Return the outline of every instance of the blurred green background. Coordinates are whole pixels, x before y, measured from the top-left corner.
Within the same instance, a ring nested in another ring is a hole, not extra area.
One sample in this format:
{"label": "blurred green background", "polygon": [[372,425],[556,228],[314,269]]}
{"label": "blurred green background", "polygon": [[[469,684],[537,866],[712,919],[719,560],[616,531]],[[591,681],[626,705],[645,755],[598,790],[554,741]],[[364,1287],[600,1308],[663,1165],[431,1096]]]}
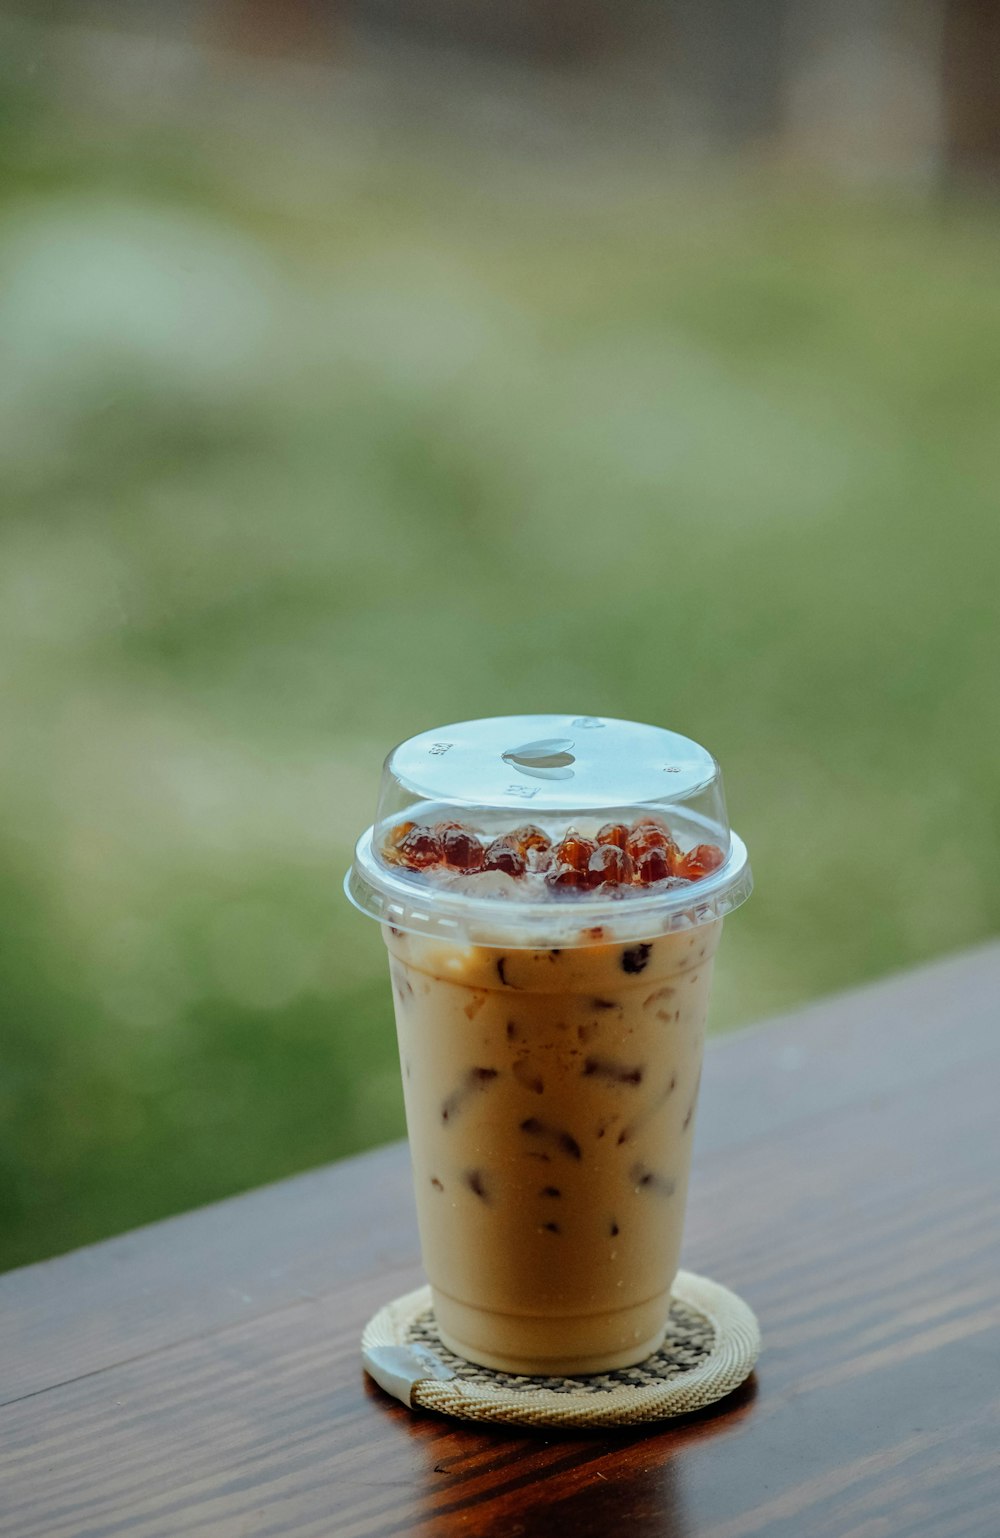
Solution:
{"label": "blurred green background", "polygon": [[238,26],[118,29],[119,15],[4,22],[0,263],[0,440],[4,485],[0,549],[0,1265],[25,1262],[401,1135],[402,1107],[380,937],[339,892],[354,837],[371,818],[380,762],[393,742],[426,727],[480,714],[561,709],[660,721],[707,743],[724,764],[733,820],[751,848],[758,892],[728,927],[713,1016],[720,1030],[979,940],[997,930],[1000,211],[992,193],[932,170],[790,163],[786,136],[675,152],[676,125],[621,102],[592,61],[496,62],[495,38],[474,63],[304,47],[300,37],[242,49]]}

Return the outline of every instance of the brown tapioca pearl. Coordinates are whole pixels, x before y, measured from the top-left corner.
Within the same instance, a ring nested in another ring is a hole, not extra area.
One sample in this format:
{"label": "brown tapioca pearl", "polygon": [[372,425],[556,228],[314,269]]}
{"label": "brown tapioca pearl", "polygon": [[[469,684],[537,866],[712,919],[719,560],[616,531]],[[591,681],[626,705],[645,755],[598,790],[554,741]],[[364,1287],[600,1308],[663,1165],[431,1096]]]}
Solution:
{"label": "brown tapioca pearl", "polygon": [[485,852],[482,868],[487,871],[499,871],[514,877],[524,876],[526,869],[526,860],[524,854],[513,840],[506,834],[493,840]]}
{"label": "brown tapioca pearl", "polygon": [[676,869],[677,874],[689,880],[698,880],[724,865],[725,856],[722,850],[716,846],[708,844],[700,844],[681,857]]}
{"label": "brown tapioca pearl", "polygon": [[660,817],[646,816],[638,819],[630,826],[627,847],[631,853],[633,843],[645,847],[677,848],[676,841],[666,821]]}
{"label": "brown tapioca pearl", "polygon": [[626,842],[626,847],[643,842],[648,846],[666,847],[674,841],[673,836],[666,824],[658,820],[643,818],[635,821],[629,829]]}
{"label": "brown tapioca pearl", "polygon": [[617,885],[630,884],[633,876],[633,863],[629,855],[614,844],[601,845],[595,850],[588,863],[588,878],[593,885],[603,882]]}
{"label": "brown tapioca pearl", "polygon": [[596,836],[597,845],[617,846],[622,852],[626,849],[629,833],[629,827],[622,823],[607,823],[600,828]]}
{"label": "brown tapioca pearl", "polygon": [[632,883],[634,871],[633,863],[629,855],[613,845],[599,846],[591,858],[588,868],[588,874],[592,885],[628,886]]}
{"label": "brown tapioca pearl", "polygon": [[391,863],[396,863],[400,862],[399,849],[405,838],[418,826],[411,820],[396,824],[388,830],[382,845],[382,856]]}
{"label": "brown tapioca pearl", "polygon": [[615,1221],[611,1221],[609,1228],[609,1237],[617,1237],[620,1232],[619,1224]]}
{"label": "brown tapioca pearl", "polygon": [[468,1019],[472,1020],[478,1013],[486,1002],[487,995],[485,993],[476,994],[464,1005],[464,1012]]}
{"label": "brown tapioca pearl", "polygon": [[430,1183],[434,1189],[439,1192],[443,1192],[444,1188],[443,1184],[438,1177],[432,1176],[430,1179]]}
{"label": "brown tapioca pearl", "polygon": [[570,865],[553,864],[545,875],[546,886],[556,891],[586,890],[588,886],[587,872],[581,871]]}
{"label": "brown tapioca pearl", "polygon": [[451,868],[467,872],[479,871],[484,865],[485,853],[482,843],[475,835],[458,827],[450,827],[439,834],[444,864]]}
{"label": "brown tapioca pearl", "polygon": [[550,1221],[540,1225],[541,1231],[559,1235],[561,1231],[559,1223]]}
{"label": "brown tapioca pearl", "polygon": [[562,1193],[560,1189],[550,1185],[544,1187],[540,1190],[539,1195],[544,1198],[551,1199],[561,1198]]}
{"label": "brown tapioca pearl", "polygon": [[596,1010],[604,1011],[622,1007],[621,1003],[616,1001],[599,998],[595,998],[591,1000],[591,1007]]}
{"label": "brown tapioca pearl", "polygon": [[585,1044],[591,1040],[597,1031],[597,1027],[596,1022],[581,1023],[577,1027],[577,1037],[581,1044]]}
{"label": "brown tapioca pearl", "polygon": [[635,858],[633,866],[633,879],[635,884],[647,886],[667,879],[671,874],[671,865],[666,851],[658,847],[644,851]]}
{"label": "brown tapioca pearl", "polygon": [[575,829],[569,829],[554,850],[554,861],[557,865],[570,866],[579,871],[586,872],[591,858],[597,847],[593,841],[578,834]]}
{"label": "brown tapioca pearl", "polygon": [[530,850],[541,852],[551,849],[551,841],[542,829],[532,824],[523,824],[514,830],[508,835],[522,851],[526,853]]}
{"label": "brown tapioca pearl", "polygon": [[671,984],[658,989],[649,995],[643,1002],[643,1009],[650,1009],[655,1003],[668,998],[674,994],[675,989]]}
{"label": "brown tapioca pearl", "polygon": [[397,846],[396,851],[400,861],[411,869],[422,869],[440,863],[442,856],[442,849],[440,840],[429,827],[415,824]]}
{"label": "brown tapioca pearl", "polygon": [[506,1036],[508,1041],[514,1041],[520,1038],[518,1028],[515,1022],[509,1020],[506,1025]]}
{"label": "brown tapioca pearl", "polygon": [[[646,826],[635,829],[628,839],[627,851],[635,863],[637,874],[641,876],[645,883],[661,880],[676,872],[676,863],[680,857],[680,850],[671,836],[656,826]],[[659,860],[651,860],[650,855],[659,854]]]}

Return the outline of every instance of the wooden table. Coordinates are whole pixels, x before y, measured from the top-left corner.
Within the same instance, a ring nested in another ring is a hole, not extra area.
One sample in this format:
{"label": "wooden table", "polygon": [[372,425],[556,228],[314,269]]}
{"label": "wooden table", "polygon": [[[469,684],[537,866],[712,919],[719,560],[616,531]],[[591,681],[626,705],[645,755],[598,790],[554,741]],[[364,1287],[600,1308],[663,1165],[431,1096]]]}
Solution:
{"label": "wooden table", "polygon": [[0,1532],[13,1538],[210,1535],[226,1538],[365,1538],[369,1535],[485,1535],[520,1538],[624,1534],[628,1538],[997,1538],[1000,1528],[999,946],[993,946],[836,998],[710,1046],[702,1099],[684,1264],[733,1285],[759,1313],[766,1343],[756,1378],[718,1409],[647,1434],[523,1435],[408,1413],[363,1377],[356,1342],[369,1312],[421,1280],[405,1150],[397,1145],[0,1278]]}

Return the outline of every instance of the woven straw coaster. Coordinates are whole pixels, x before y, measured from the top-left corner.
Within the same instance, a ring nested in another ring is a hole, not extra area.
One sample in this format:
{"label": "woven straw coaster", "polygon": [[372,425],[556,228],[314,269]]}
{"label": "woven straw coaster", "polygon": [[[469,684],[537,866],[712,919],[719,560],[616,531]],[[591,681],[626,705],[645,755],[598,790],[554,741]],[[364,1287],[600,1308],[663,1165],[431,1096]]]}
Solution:
{"label": "woven straw coaster", "polygon": [[750,1308],[733,1292],[703,1277],[680,1270],[673,1286],[673,1303],[662,1349],[636,1366],[586,1377],[533,1377],[508,1374],[469,1363],[443,1346],[438,1335],[428,1286],[385,1305],[367,1324],[361,1342],[364,1365],[374,1380],[409,1407],[432,1410],[459,1418],[513,1424],[565,1426],[627,1425],[667,1419],[712,1405],[743,1383],[753,1369],[760,1350],[759,1326]]}

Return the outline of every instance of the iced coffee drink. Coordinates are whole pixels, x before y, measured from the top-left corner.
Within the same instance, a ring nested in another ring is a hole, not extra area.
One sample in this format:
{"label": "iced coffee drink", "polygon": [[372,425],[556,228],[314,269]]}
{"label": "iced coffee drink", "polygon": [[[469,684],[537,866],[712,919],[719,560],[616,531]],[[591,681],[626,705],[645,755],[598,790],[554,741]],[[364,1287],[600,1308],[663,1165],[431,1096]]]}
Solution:
{"label": "iced coffee drink", "polygon": [[[409,791],[402,810],[391,805],[360,845],[348,890],[381,920],[389,954],[423,1255],[442,1340],[472,1361],[518,1373],[571,1374],[604,1371],[641,1361],[662,1341],[679,1256],[709,990],[723,916],[750,890],[745,853],[725,822],[717,769],[703,749],[669,733],[617,721],[588,726],[552,717],[464,724],[427,736],[438,747],[468,733],[466,796],[459,798],[454,775],[423,770],[421,737],[395,751],[386,766],[391,791],[405,778]],[[503,798],[522,784],[505,771],[519,750],[538,786],[532,822],[514,821]],[[516,749],[495,754],[505,766],[499,793],[488,782],[492,742]],[[656,775],[619,750],[630,733],[637,737]]]}

